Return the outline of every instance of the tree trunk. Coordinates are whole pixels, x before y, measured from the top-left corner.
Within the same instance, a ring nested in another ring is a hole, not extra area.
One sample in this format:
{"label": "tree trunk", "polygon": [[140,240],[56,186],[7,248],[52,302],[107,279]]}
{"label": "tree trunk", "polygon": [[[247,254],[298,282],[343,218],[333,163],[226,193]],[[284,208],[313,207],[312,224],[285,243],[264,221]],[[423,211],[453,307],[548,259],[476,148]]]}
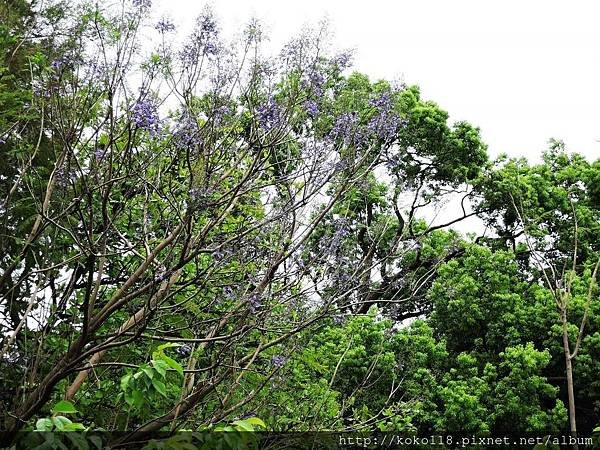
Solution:
{"label": "tree trunk", "polygon": [[[573,438],[577,439],[576,415],[575,406],[575,402],[573,381],[572,358],[569,344],[568,327],[566,306],[561,307],[561,316],[563,332],[563,343],[565,358],[568,399],[569,418],[570,424],[570,433]],[[577,450],[578,448],[576,440],[573,448]]]}

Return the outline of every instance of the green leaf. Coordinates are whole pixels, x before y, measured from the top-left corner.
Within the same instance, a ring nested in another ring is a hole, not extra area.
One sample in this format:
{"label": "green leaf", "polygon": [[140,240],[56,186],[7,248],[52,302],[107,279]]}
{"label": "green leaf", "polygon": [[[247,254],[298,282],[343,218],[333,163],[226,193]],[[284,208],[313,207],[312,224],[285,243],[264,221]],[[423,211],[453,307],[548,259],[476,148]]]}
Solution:
{"label": "green leaf", "polygon": [[142,392],[136,389],[136,390],[131,391],[131,393],[126,393],[125,396],[125,401],[131,406],[138,408],[142,406],[144,402],[144,397]]}
{"label": "green leaf", "polygon": [[245,421],[254,426],[258,426],[266,429],[266,424],[260,418],[256,417],[251,417],[247,419],[245,419]]}
{"label": "green leaf", "polygon": [[151,367],[145,366],[143,367],[142,368],[143,372],[148,376],[148,378],[152,379],[154,376],[154,372]]}
{"label": "green leaf", "polygon": [[78,412],[74,407],[72,403],[68,401],[62,400],[56,404],[52,410],[53,415],[54,414],[73,414]]}
{"label": "green leaf", "polygon": [[51,430],[53,426],[52,421],[50,418],[40,418],[42,419],[37,420],[35,429],[38,431],[49,431]]}
{"label": "green leaf", "polygon": [[66,424],[64,427],[65,431],[84,431],[87,429],[86,428],[83,424],[74,422],[70,424]]}
{"label": "green leaf", "polygon": [[161,381],[156,379],[152,379],[152,383],[157,392],[158,392],[165,397],[167,397],[166,388],[165,384]]}
{"label": "green leaf", "polygon": [[156,371],[164,378],[166,374],[166,372],[168,368],[169,367],[167,363],[161,359],[157,359],[159,360],[152,360],[152,364]]}
{"label": "green leaf", "polygon": [[67,426],[73,423],[71,420],[63,416],[56,416],[51,418],[52,422],[58,431],[66,431],[66,426]]}
{"label": "green leaf", "polygon": [[128,387],[129,384],[132,377],[132,373],[128,373],[121,378],[120,386],[122,391],[127,391]]}
{"label": "green leaf", "polygon": [[253,432],[254,430],[253,426],[245,420],[237,420],[231,423],[237,427],[239,431],[244,431]]}
{"label": "green leaf", "polygon": [[183,368],[178,362],[171,358],[165,355],[163,355],[161,359],[172,368],[178,372],[182,377],[183,375]]}

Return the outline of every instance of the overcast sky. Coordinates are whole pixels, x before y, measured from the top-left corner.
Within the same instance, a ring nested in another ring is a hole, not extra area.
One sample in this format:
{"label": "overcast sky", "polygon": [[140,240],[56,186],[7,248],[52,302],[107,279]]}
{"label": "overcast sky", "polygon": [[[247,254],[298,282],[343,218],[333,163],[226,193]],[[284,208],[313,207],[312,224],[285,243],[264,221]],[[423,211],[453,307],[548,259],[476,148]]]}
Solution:
{"label": "overcast sky", "polygon": [[[220,0],[210,3],[222,22],[225,34],[236,32],[252,16],[261,19],[269,31],[272,45],[278,46],[307,24],[315,24],[326,16],[331,24],[335,47],[355,49],[355,68],[374,78],[399,79],[419,85],[424,98],[433,100],[450,113],[452,120],[467,120],[479,127],[492,155],[503,152],[536,160],[551,136],[564,140],[569,150],[579,152],[595,159],[600,157],[600,4],[595,1],[552,1],[411,0],[381,1],[305,0],[293,1],[271,0]],[[155,9],[169,13],[181,30],[187,28],[206,3],[198,0],[155,0]]]}

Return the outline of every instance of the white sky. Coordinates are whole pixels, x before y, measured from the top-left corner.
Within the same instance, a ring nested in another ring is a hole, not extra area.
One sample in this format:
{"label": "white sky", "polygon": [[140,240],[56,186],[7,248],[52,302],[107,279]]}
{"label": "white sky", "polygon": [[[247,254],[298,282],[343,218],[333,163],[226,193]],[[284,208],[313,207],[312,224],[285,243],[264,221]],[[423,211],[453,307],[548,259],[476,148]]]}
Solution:
{"label": "white sky", "polygon": [[[299,1],[269,0],[220,0],[210,3],[220,19],[226,35],[237,32],[250,17],[257,17],[266,24],[274,46],[278,46],[306,25],[315,24],[326,16],[334,30],[334,47],[355,49],[355,68],[374,78],[401,79],[410,84],[419,84],[424,98],[433,100],[450,113],[451,120],[467,120],[479,127],[492,155],[501,153],[537,159],[551,136],[564,140],[569,150],[580,152],[593,159],[600,158],[600,5],[597,1],[511,0],[496,1],[466,0],[416,0],[380,1],[304,0]],[[206,3],[195,0],[155,0],[155,10],[168,13],[181,30],[187,28]]]}

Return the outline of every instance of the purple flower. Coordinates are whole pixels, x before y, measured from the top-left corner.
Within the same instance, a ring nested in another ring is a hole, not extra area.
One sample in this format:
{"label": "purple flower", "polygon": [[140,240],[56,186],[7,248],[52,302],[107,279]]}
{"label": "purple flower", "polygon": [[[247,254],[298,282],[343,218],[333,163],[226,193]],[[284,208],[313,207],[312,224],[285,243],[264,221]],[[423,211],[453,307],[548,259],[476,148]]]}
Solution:
{"label": "purple flower", "polygon": [[217,43],[218,35],[218,27],[211,10],[207,10],[197,19],[195,28],[191,38],[191,42],[185,45],[180,54],[180,59],[184,65],[193,65],[197,64],[201,56],[211,56],[217,54],[219,50]]}
{"label": "purple flower", "polygon": [[325,255],[334,255],[338,253],[345,239],[350,233],[349,220],[345,218],[340,218],[332,221],[333,232],[329,235],[323,236],[319,244],[321,252]]}
{"label": "purple flower", "polygon": [[159,32],[165,34],[163,33],[171,32],[175,31],[175,26],[169,19],[163,18],[162,19],[158,21],[155,27]]}
{"label": "purple flower", "polygon": [[258,106],[257,111],[257,118],[261,128],[266,131],[268,131],[279,126],[281,123],[281,113],[279,105],[278,105],[271,96],[267,101]]}
{"label": "purple flower", "polygon": [[253,293],[249,298],[249,309],[251,313],[255,313],[262,305],[262,300],[259,294],[257,293]]}
{"label": "purple flower", "polygon": [[205,12],[197,19],[197,23],[199,27],[199,31],[201,36],[212,36],[216,35],[218,31],[217,28],[217,24],[211,11],[206,9]]}
{"label": "purple flower", "polygon": [[179,148],[195,147],[202,143],[202,139],[198,125],[195,119],[187,112],[182,114],[177,127],[173,135],[173,144]]}
{"label": "purple flower", "polygon": [[309,79],[309,83],[308,87],[313,90],[314,94],[318,96],[322,95],[323,90],[323,86],[325,83],[325,79],[324,75],[320,72],[316,70],[311,70],[308,77]]}
{"label": "purple flower", "polygon": [[55,59],[51,62],[51,66],[53,70],[57,71],[62,67],[63,63],[63,62],[62,58],[59,58]]}
{"label": "purple flower", "polygon": [[307,100],[305,103],[305,109],[309,117],[314,117],[317,115],[318,111],[318,107],[317,103],[313,100]]}
{"label": "purple flower", "polygon": [[244,31],[244,35],[245,41],[248,44],[252,42],[260,42],[263,36],[263,32],[260,21],[255,18],[251,18]]}
{"label": "purple flower", "polygon": [[166,270],[163,268],[158,268],[154,273],[154,275],[156,282],[160,282],[166,280],[170,275],[170,273]]}
{"label": "purple flower", "polygon": [[226,105],[222,105],[213,109],[212,114],[212,118],[215,124],[221,124],[224,118],[228,115],[232,113],[232,109],[230,107]]}
{"label": "purple flower", "polygon": [[297,265],[299,270],[304,270],[306,267],[305,261],[300,257],[296,257],[294,260]]}
{"label": "purple flower", "polygon": [[152,1],[150,0],[132,0],[133,7],[134,6],[140,8],[150,8],[152,4]]}
{"label": "purple flower", "polygon": [[331,168],[333,172],[338,173],[344,170],[349,167],[350,167],[350,164],[347,158],[341,158],[341,159],[334,162],[333,163]]}
{"label": "purple flower", "polygon": [[251,71],[254,77],[259,77],[263,76],[267,78],[272,78],[277,74],[278,70],[276,65],[274,61],[258,61],[260,62],[255,62],[251,68]]}
{"label": "purple flower", "polygon": [[106,151],[107,150],[103,148],[100,148],[96,149],[93,155],[96,162],[98,163],[102,161],[105,155]]}
{"label": "purple flower", "polygon": [[316,70],[314,70],[310,72],[309,78],[313,87],[321,87],[325,83],[325,79],[324,75],[320,72]]}
{"label": "purple flower", "polygon": [[332,59],[332,63],[340,69],[338,70],[343,70],[348,68],[351,67],[352,63],[352,56],[350,52],[344,52],[337,55]]}
{"label": "purple flower", "polygon": [[380,110],[372,117],[367,126],[368,131],[384,141],[388,141],[394,138],[400,122],[398,116],[393,113],[392,106],[392,100],[389,92],[384,92],[378,97],[369,101],[370,105]]}
{"label": "purple flower", "polygon": [[175,351],[175,352],[181,356],[186,357],[187,355],[188,357],[191,352],[191,348],[189,345],[185,344],[181,346],[176,348]]}
{"label": "purple flower", "polygon": [[235,293],[232,287],[230,286],[225,286],[223,289],[223,293],[226,298],[230,300],[233,300],[235,297]]}
{"label": "purple flower", "polygon": [[371,119],[368,125],[368,130],[375,134],[381,139],[385,141],[388,141],[394,138],[399,122],[398,117],[394,116],[390,116],[385,114],[379,114]]}
{"label": "purple flower", "polygon": [[382,110],[389,110],[391,107],[391,100],[390,93],[388,92],[384,92],[379,96],[375,98],[370,100],[369,103],[372,106],[378,108]]}
{"label": "purple flower", "polygon": [[231,109],[230,107],[226,105],[222,105],[215,109],[214,114],[217,116],[223,116],[231,113]]}
{"label": "purple flower", "polygon": [[208,56],[217,54],[218,50],[217,46],[214,42],[206,41],[203,47],[203,54]]}
{"label": "purple flower", "polygon": [[287,362],[287,358],[281,355],[274,355],[271,360],[272,365],[276,368],[278,369],[283,367],[286,363]]}
{"label": "purple flower", "polygon": [[197,64],[199,57],[200,53],[197,46],[193,44],[188,44],[183,47],[179,54],[179,57],[184,66],[189,66]]}
{"label": "purple flower", "polygon": [[156,105],[153,101],[142,99],[137,102],[132,109],[132,120],[137,127],[147,131],[154,136],[160,131],[160,121]]}
{"label": "purple flower", "polygon": [[356,113],[342,113],[336,120],[330,134],[334,138],[347,138],[351,133],[356,125]]}
{"label": "purple flower", "polygon": [[365,138],[363,130],[358,125],[358,118],[356,112],[349,112],[338,116],[330,133],[329,137],[334,140],[341,140],[344,144],[358,146],[364,143],[364,138]]}
{"label": "purple flower", "polygon": [[333,321],[335,325],[340,325],[344,323],[345,321],[345,317],[342,315],[338,314],[333,316]]}

